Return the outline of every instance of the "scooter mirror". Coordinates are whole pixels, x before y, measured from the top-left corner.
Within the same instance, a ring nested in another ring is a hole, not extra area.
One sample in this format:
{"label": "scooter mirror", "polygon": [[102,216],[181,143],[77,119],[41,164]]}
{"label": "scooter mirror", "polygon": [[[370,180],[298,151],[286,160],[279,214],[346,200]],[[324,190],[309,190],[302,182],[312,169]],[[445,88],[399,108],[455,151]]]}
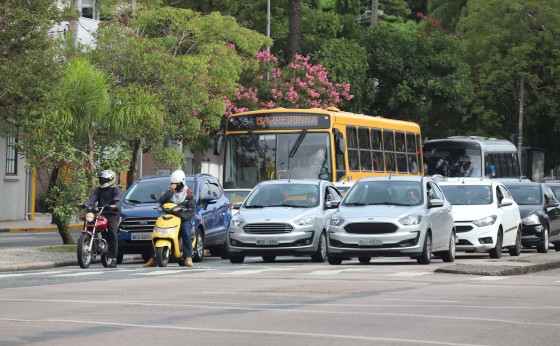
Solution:
{"label": "scooter mirror", "polygon": [[157,194],[152,193],[150,196],[150,198],[157,201],[158,199],[156,195]]}

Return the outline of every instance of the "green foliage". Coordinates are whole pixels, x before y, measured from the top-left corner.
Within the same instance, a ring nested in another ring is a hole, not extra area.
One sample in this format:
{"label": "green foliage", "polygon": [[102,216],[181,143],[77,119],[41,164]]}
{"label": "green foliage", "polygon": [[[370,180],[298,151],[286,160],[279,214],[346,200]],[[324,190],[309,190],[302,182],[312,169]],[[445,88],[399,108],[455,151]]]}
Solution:
{"label": "green foliage", "polygon": [[160,147],[152,151],[152,156],[155,161],[170,167],[182,167],[186,164],[186,160],[184,155],[180,151],[170,148]]}

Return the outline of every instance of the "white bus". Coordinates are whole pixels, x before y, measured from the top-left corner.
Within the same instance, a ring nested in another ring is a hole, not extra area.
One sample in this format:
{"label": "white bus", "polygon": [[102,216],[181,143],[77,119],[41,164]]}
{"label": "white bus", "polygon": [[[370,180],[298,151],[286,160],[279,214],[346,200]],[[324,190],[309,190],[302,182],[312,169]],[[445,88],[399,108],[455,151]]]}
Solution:
{"label": "white bus", "polygon": [[425,175],[434,175],[438,174],[447,177],[477,177],[486,176],[492,178],[519,178],[521,175],[517,152],[517,149],[514,144],[507,140],[474,136],[453,136],[443,139],[435,139],[424,142],[423,147],[425,170]]}

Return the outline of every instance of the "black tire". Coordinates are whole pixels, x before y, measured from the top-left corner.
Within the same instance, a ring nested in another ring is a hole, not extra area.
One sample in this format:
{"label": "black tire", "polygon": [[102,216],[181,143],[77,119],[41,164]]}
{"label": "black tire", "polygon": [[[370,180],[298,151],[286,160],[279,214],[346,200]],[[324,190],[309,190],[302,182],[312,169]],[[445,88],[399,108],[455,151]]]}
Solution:
{"label": "black tire", "polygon": [[512,247],[511,247],[508,249],[510,256],[519,256],[521,253],[521,228],[522,227],[518,226],[517,234],[516,236],[515,245]]}
{"label": "black tire", "polygon": [[554,247],[555,251],[560,251],[560,242],[556,242],[552,244],[554,244]]}
{"label": "black tire", "polygon": [[204,237],[201,229],[197,228],[195,233],[194,234],[193,257],[192,255],[193,262],[200,262],[203,260],[204,256]]}
{"label": "black tire", "polygon": [[432,249],[431,236],[429,232],[427,232],[426,235],[424,242],[423,250],[421,254],[417,259],[417,264],[427,265],[431,263],[432,251]]}
{"label": "black tire", "polygon": [[371,257],[358,257],[359,262],[362,263],[369,263],[371,259]]}
{"label": "black tire", "polygon": [[235,264],[239,264],[244,262],[244,260],[245,256],[235,255],[231,255],[230,253],[229,259],[231,263]]}
{"label": "black tire", "polygon": [[537,252],[540,253],[547,253],[549,248],[549,234],[548,227],[545,227],[543,230],[543,238],[542,242],[538,245],[537,246]]}
{"label": "black tire", "polygon": [[121,264],[123,260],[124,256],[124,253],[120,253],[120,251],[117,255],[117,264]]}
{"label": "black tire", "polygon": [[342,258],[340,257],[336,257],[328,256],[328,263],[331,265],[340,265],[342,262]]}
{"label": "black tire", "polygon": [[104,267],[106,268],[110,267],[111,263],[112,263],[112,259],[108,257],[108,253],[103,253],[101,256],[101,262],[103,266]]}
{"label": "black tire", "polygon": [[447,251],[442,252],[441,256],[443,261],[446,262],[454,262],[456,255],[456,243],[455,241],[456,237],[454,232],[451,233],[451,234]]}
{"label": "black tire", "polygon": [[326,238],[325,233],[322,232],[319,238],[317,250],[312,256],[311,254],[311,258],[313,262],[325,262],[327,259],[327,249]]}
{"label": "black tire", "polygon": [[503,239],[502,241],[502,236],[501,229],[498,233],[495,247],[489,251],[489,254],[490,258],[495,258],[497,259],[502,257],[502,245]]}
{"label": "black tire", "polygon": [[92,255],[89,249],[89,244],[91,240],[91,236],[83,232],[78,240],[77,249],[77,256],[78,262],[81,268],[85,269],[89,267],[91,263],[92,259]]}
{"label": "black tire", "polygon": [[263,261],[266,262],[274,262],[276,258],[276,256],[272,255],[265,255],[267,256],[262,256]]}
{"label": "black tire", "polygon": [[216,247],[214,247],[209,249],[209,252],[211,256],[220,256],[221,252],[221,249]]}
{"label": "black tire", "polygon": [[223,259],[228,259],[229,257],[229,253],[228,249],[227,244],[224,243],[221,249],[220,254],[220,258]]}
{"label": "black tire", "polygon": [[144,263],[148,262],[151,257],[150,253],[142,253],[141,255],[142,259],[144,262]]}
{"label": "black tire", "polygon": [[160,267],[165,267],[168,265],[170,258],[170,248],[168,247],[158,247],[155,254],[157,266]]}

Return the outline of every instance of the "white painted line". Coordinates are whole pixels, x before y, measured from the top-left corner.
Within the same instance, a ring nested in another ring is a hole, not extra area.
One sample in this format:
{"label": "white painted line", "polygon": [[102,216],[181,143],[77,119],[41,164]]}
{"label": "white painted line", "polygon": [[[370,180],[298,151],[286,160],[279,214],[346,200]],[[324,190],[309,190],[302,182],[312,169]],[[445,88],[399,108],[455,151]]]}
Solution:
{"label": "white painted line", "polygon": [[311,272],[308,274],[315,275],[332,275],[339,274],[343,272],[343,270],[319,270]]}
{"label": "white painted line", "polygon": [[400,272],[396,273],[390,274],[384,276],[401,277],[413,277],[427,275],[432,274],[428,272]]}
{"label": "white painted line", "polygon": [[155,270],[157,271],[153,271],[138,273],[133,273],[129,275],[148,276],[156,276],[167,275],[185,272],[182,270]]}
{"label": "white painted line", "polygon": [[4,278],[17,277],[28,275],[30,274],[25,273],[23,274],[0,274],[0,278]]}
{"label": "white painted line", "polygon": [[481,276],[483,277],[474,278],[470,280],[477,281],[497,281],[512,278],[508,276]]}
{"label": "white painted line", "polygon": [[236,270],[229,272],[228,272],[224,274],[231,275],[248,275],[261,273],[262,272],[267,270],[265,269],[261,269],[259,270]]}
{"label": "white painted line", "polygon": [[53,277],[69,277],[86,276],[103,274],[105,272],[101,271],[81,271],[83,272],[79,272],[70,274],[65,274],[53,275]]}

